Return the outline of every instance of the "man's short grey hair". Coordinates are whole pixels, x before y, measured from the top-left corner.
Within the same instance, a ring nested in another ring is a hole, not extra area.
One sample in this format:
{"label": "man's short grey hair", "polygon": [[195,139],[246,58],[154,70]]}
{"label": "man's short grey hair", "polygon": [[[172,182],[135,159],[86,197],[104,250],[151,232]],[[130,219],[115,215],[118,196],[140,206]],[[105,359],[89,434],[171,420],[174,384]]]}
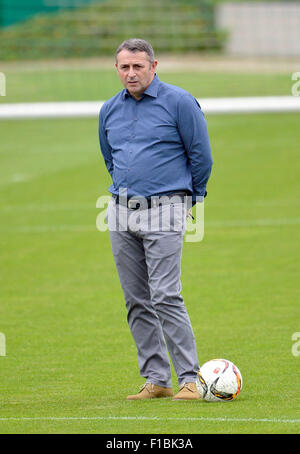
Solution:
{"label": "man's short grey hair", "polygon": [[140,52],[145,52],[147,55],[150,62],[151,63],[153,63],[155,59],[154,52],[154,51],[150,43],[142,39],[134,38],[123,41],[116,51],[115,58],[117,62],[117,57],[119,53],[123,50],[127,50],[133,53]]}

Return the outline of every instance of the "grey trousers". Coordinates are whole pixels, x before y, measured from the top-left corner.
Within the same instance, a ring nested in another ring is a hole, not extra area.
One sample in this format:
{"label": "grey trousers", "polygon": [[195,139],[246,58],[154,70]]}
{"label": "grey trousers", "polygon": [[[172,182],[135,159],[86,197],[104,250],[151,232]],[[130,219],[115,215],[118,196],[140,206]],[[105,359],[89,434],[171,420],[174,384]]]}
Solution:
{"label": "grey trousers", "polygon": [[[160,386],[171,387],[171,372],[168,351],[177,375],[179,385],[195,381],[199,367],[195,340],[190,320],[181,293],[181,256],[185,227],[186,209],[183,203],[155,208],[138,212],[118,204],[112,199],[109,204],[107,212],[108,224],[112,250],[127,308],[127,320],[137,348],[138,363],[141,376],[146,378],[146,381]],[[173,225],[177,225],[176,229],[164,228],[165,219]],[[171,215],[161,219],[168,210]]]}

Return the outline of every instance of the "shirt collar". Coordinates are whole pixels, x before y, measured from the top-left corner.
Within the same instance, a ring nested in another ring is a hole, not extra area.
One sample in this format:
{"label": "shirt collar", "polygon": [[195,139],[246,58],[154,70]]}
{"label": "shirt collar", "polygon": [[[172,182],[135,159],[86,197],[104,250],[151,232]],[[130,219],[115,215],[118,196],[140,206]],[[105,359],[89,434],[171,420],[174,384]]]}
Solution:
{"label": "shirt collar", "polygon": [[[157,97],[158,91],[159,82],[160,82],[158,77],[155,72],[155,74],[154,77],[152,81],[145,91],[144,91],[143,95],[147,95],[152,97],[155,98]],[[123,93],[123,99],[127,99],[130,95],[126,88],[125,90],[124,88],[122,95]]]}

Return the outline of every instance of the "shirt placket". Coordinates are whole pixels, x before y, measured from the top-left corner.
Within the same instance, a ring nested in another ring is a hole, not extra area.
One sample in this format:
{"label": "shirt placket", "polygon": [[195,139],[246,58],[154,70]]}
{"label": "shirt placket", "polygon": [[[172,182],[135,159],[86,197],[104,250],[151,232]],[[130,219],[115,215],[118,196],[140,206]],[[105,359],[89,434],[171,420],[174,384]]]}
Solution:
{"label": "shirt placket", "polygon": [[136,143],[135,145],[137,127],[138,115],[138,106],[139,102],[135,100],[131,100],[133,101],[132,110],[132,121],[130,131],[130,136],[128,144],[128,158],[127,175],[128,187],[130,187],[130,176],[131,166],[133,163],[135,158],[136,148],[135,150]]}

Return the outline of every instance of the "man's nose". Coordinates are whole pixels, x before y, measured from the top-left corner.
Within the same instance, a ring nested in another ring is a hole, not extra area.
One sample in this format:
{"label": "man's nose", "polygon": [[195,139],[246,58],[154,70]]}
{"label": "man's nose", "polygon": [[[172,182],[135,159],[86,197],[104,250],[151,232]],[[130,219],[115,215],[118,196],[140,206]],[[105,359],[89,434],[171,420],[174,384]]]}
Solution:
{"label": "man's nose", "polygon": [[135,75],[135,71],[133,67],[132,66],[129,70],[128,77],[135,77],[136,73]]}

